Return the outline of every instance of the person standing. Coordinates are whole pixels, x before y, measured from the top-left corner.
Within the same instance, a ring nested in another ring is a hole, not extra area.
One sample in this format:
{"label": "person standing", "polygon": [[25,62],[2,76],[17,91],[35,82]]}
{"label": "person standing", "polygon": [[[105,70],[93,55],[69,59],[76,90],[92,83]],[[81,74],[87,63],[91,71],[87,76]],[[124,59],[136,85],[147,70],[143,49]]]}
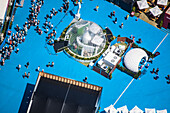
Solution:
{"label": "person standing", "polygon": [[30,73],[29,71],[26,77],[29,78],[30,74]]}
{"label": "person standing", "polygon": [[52,62],[51,66],[53,67],[54,66],[54,62]]}
{"label": "person standing", "polygon": [[28,62],[27,62],[26,67],[27,69],[30,64],[29,62]]}
{"label": "person standing", "polygon": [[124,26],[122,21],[121,26],[122,30],[123,29],[123,25]]}
{"label": "person standing", "polygon": [[139,18],[139,15],[136,19],[137,22]]}
{"label": "person standing", "polygon": [[144,67],[147,69],[149,68],[149,63]]}
{"label": "person standing", "polygon": [[111,11],[110,16],[111,20],[112,19],[113,13]]}
{"label": "person standing", "polygon": [[152,74],[153,74],[155,70],[155,68],[152,69],[154,70],[150,71]]}
{"label": "person standing", "polygon": [[153,58],[149,58],[147,62],[150,62],[152,64],[154,59]]}
{"label": "person standing", "polygon": [[24,79],[27,75],[26,71],[23,76]]}
{"label": "person standing", "polygon": [[114,23],[116,24],[117,22],[117,18],[116,16]]}
{"label": "person standing", "polygon": [[158,74],[159,70],[159,68],[157,68],[155,74]]}
{"label": "person standing", "polygon": [[170,80],[170,75],[167,75],[165,78],[168,80]]}
{"label": "person standing", "polygon": [[17,48],[16,52],[18,55],[19,49],[19,48]]}
{"label": "person standing", "polygon": [[154,78],[156,81],[159,77],[158,73],[155,78],[154,76]]}
{"label": "person standing", "polygon": [[83,81],[86,83],[87,83],[87,75]]}
{"label": "person standing", "polygon": [[127,21],[129,17],[129,14],[127,14],[126,19]]}
{"label": "person standing", "polygon": [[37,71],[39,71],[40,67],[41,66],[38,66]]}
{"label": "person standing", "polygon": [[50,65],[50,62],[48,62],[47,67],[51,66]]}
{"label": "person standing", "polygon": [[111,16],[115,16],[115,11],[114,10],[112,14],[114,14]]}
{"label": "person standing", "polygon": [[99,6],[97,4],[96,9],[97,13],[98,12]]}
{"label": "person standing", "polygon": [[18,73],[21,68],[21,65],[19,63],[18,68]]}

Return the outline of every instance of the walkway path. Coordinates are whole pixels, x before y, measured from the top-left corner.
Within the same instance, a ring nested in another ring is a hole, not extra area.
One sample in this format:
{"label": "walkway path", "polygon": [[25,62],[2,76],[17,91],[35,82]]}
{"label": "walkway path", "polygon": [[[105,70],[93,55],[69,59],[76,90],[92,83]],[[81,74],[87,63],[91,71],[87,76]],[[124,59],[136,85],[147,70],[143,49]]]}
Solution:
{"label": "walkway path", "polygon": [[114,107],[115,105],[121,97],[125,92],[129,86],[130,86],[134,79],[135,78],[133,78],[124,90],[118,98],[113,105]]}
{"label": "walkway path", "polygon": [[168,36],[168,32],[166,35],[159,44],[152,53],[153,55],[155,52],[162,43],[166,38]]}

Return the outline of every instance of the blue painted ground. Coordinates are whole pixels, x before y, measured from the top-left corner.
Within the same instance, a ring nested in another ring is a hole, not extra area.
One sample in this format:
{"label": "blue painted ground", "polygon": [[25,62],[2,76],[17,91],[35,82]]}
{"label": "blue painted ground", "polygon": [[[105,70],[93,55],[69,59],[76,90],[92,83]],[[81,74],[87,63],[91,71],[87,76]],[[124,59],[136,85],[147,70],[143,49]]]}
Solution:
{"label": "blue painted ground", "polygon": [[[131,77],[117,70],[113,74],[112,80],[109,80],[100,75],[81,64],[69,58],[62,52],[57,55],[50,55],[45,47],[45,40],[46,34],[44,33],[40,36],[34,31],[34,27],[31,27],[26,37],[26,41],[17,47],[21,48],[18,54],[13,52],[11,56],[10,60],[6,60],[5,66],[1,66],[0,75],[0,92],[0,113],[17,113],[19,109],[22,99],[27,83],[35,84],[38,74],[35,70],[40,65],[40,70],[44,68],[45,72],[81,81],[82,81],[86,75],[88,78],[88,82],[92,84],[98,85],[103,87],[103,90],[101,100],[101,111],[106,107],[107,107],[111,104],[113,104],[131,80]],[[169,67],[170,67],[169,60],[170,52],[169,54],[170,46],[170,36],[169,35],[158,49],[158,51],[162,54],[156,58],[153,63],[149,68],[146,74],[141,77],[141,79],[135,80],[133,82],[115,106],[117,108],[127,104],[129,110],[133,108],[136,105],[143,110],[146,108],[166,109],[170,112],[170,86],[166,82],[165,75],[170,74]],[[166,34],[158,29],[145,22],[141,20],[135,21],[136,17],[131,17],[127,20],[123,19],[128,13],[118,7],[103,0],[97,1],[84,0],[80,11],[82,19],[92,21],[104,27],[109,27],[112,31],[115,36],[119,35],[129,37],[130,35],[134,35],[136,39],[142,38],[142,42],[141,46],[146,48],[150,51],[154,51],[154,50]],[[50,14],[50,10],[54,7],[55,9],[59,9],[62,4],[62,0],[47,0],[42,8],[38,18],[40,21],[40,25],[41,27],[45,20],[44,17],[46,14]],[[29,0],[25,0],[23,8],[18,8],[15,17],[13,27],[17,24],[21,27],[27,19],[29,12],[30,2]],[[63,20],[63,22],[58,25],[57,29],[57,37],[59,37],[63,29],[72,21],[73,17],[69,14]],[[154,74],[153,75],[148,71],[158,67],[161,69],[159,73],[160,77],[156,82],[153,78]],[[57,25],[63,17],[65,13],[59,13],[50,21],[55,25]],[[118,23],[116,24],[113,23],[114,18],[110,19],[108,16],[112,10],[116,10],[116,16],[118,19]],[[29,79],[23,79],[22,76],[25,72],[30,72],[31,74]],[[53,60],[55,64],[54,67],[46,67],[47,62],[52,62]],[[15,69],[18,64],[22,65],[20,72]],[[23,66],[29,61],[30,63],[28,70]],[[99,5],[99,11],[97,12],[93,10],[97,5]],[[123,21],[124,25],[123,29],[119,28],[119,26]],[[71,9],[75,6],[71,3],[69,9]],[[77,5],[74,9],[73,13],[76,13]],[[52,48],[48,46],[51,52],[54,52]],[[14,28],[12,31],[15,32]]]}

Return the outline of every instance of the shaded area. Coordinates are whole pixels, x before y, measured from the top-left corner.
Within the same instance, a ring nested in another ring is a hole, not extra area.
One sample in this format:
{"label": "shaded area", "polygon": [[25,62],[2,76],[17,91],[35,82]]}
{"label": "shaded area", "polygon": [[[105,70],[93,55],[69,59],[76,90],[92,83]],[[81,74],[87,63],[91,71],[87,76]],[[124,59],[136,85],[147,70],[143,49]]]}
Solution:
{"label": "shaded area", "polygon": [[51,80],[47,78],[41,77],[41,78],[37,87],[37,89],[33,97],[33,102],[31,106],[30,113],[58,113],[62,111],[63,109],[63,112],[61,113],[74,113],[78,112],[83,113],[94,113],[96,109],[95,104],[96,106],[96,103],[99,93],[100,92],[84,88],[69,84],[54,80]]}
{"label": "shaded area", "polygon": [[106,37],[110,43],[113,39],[112,40],[113,36],[113,35],[110,29],[108,27],[104,30],[106,30]]}
{"label": "shaded area", "polygon": [[61,40],[59,41],[54,41],[54,48],[55,52],[57,52],[62,51],[66,46],[67,48],[68,42],[69,41],[65,41]]}
{"label": "shaded area", "polygon": [[133,11],[132,10],[133,4],[137,1],[135,0],[108,0],[106,1],[111,2],[117,5],[123,9],[129,12]]}
{"label": "shaded area", "polygon": [[34,85],[32,84],[27,83],[27,84],[23,98],[19,109],[18,113],[26,113],[27,111],[28,106],[32,95],[32,93],[34,89]]}

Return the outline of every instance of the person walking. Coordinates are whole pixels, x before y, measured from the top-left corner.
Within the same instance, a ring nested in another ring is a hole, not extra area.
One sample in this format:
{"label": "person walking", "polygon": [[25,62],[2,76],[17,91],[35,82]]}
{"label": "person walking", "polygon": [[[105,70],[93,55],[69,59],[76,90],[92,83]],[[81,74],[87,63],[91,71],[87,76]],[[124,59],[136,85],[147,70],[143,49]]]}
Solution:
{"label": "person walking", "polygon": [[114,23],[116,24],[117,23],[117,19],[116,17]]}

